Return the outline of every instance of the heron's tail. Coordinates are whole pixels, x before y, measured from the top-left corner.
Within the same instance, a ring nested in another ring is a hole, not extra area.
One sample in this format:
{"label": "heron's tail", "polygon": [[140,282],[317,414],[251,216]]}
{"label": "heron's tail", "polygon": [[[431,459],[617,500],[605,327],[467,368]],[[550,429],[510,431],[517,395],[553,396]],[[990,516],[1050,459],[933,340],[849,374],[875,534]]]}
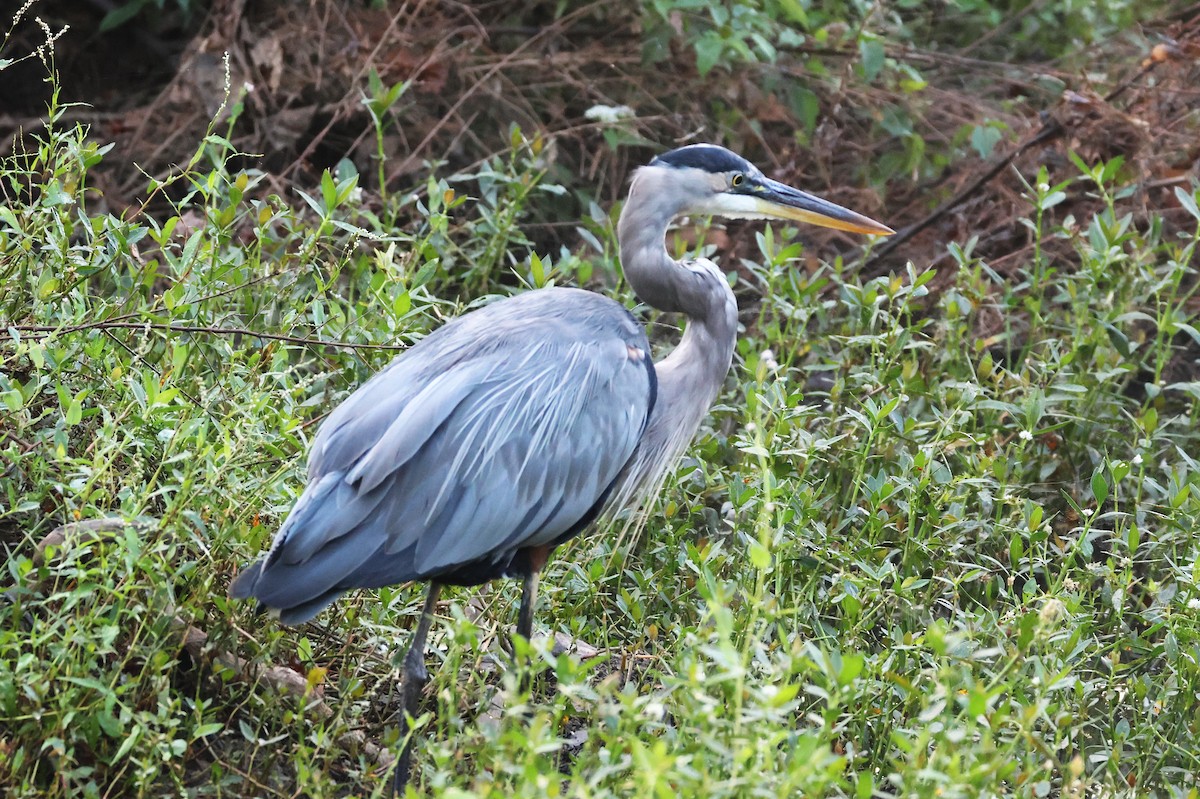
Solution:
{"label": "heron's tail", "polygon": [[[285,624],[292,625],[300,624],[311,619],[340,596],[344,590],[334,588],[314,598],[289,607],[271,607],[260,599],[257,608],[257,612],[268,612]],[[256,598],[255,588],[261,574],[264,562],[260,559],[248,565],[239,572],[231,583],[228,592],[229,598],[238,600]]]}
{"label": "heron's tail", "polygon": [[261,559],[246,566],[235,576],[228,589],[229,598],[238,600],[250,598],[253,594],[255,585],[261,573],[263,562]]}

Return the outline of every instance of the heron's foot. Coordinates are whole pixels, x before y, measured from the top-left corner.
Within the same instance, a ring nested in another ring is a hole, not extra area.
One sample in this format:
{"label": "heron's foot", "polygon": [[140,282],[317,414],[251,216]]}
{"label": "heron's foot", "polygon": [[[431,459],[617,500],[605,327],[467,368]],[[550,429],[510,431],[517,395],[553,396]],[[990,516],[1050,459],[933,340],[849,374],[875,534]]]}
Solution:
{"label": "heron's foot", "polygon": [[420,707],[420,701],[423,690],[428,681],[428,671],[422,662],[415,668],[410,668],[409,658],[406,658],[406,665],[401,686],[401,703],[399,723],[399,735],[401,747],[396,763],[392,787],[392,797],[402,797],[411,776],[412,764],[412,733],[409,720],[417,717]]}
{"label": "heron's foot", "polygon": [[538,684],[538,679],[544,668],[538,649],[546,643],[544,636],[526,638],[522,632],[518,631],[511,636],[502,640],[502,645],[508,657],[507,667],[516,676],[517,690],[521,693],[532,696]]}
{"label": "heron's foot", "polygon": [[517,642],[518,638],[524,639],[527,643],[526,649],[530,648],[534,645],[532,636],[528,637],[519,631],[515,631],[507,636],[498,636],[498,641],[499,647],[511,662],[516,663],[518,649]]}

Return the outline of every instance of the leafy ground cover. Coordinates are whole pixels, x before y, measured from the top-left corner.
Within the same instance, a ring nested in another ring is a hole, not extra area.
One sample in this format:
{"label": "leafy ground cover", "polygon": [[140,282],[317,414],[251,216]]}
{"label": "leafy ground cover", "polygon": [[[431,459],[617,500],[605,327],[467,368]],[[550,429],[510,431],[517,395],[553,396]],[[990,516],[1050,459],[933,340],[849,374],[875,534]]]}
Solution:
{"label": "leafy ground cover", "polygon": [[[716,100],[689,108],[713,138],[805,159],[772,165],[855,181],[899,217],[864,208],[898,227],[934,219],[886,256],[781,226],[685,231],[673,247],[721,255],[743,309],[736,368],[704,430],[636,541],[603,527],[562,548],[545,572],[531,657],[539,676],[528,689],[504,649],[519,595],[513,584],[449,592],[439,607],[414,789],[435,796],[880,796],[1200,796],[1200,334],[1197,322],[1194,33],[1183,10],[1155,8],[1167,51],[1133,32],[1132,4],[978,5],[950,32],[925,5],[889,15],[848,2],[817,12],[803,5],[651,3],[620,62],[625,70],[674,68]],[[0,785],[10,797],[380,795],[395,734],[397,664],[423,599],[414,585],[353,594],[307,627],[285,630],[224,598],[233,571],[265,546],[299,492],[305,449],[325,412],[411,341],[489,298],[553,283],[592,286],[634,305],[614,258],[615,174],[650,151],[638,144],[681,123],[616,116],[572,140],[569,106],[515,87],[514,72],[499,70],[513,116],[557,108],[558,134],[529,124],[500,126],[478,158],[445,153],[419,170],[394,153],[400,122],[429,112],[378,73],[357,82],[368,145],[318,168],[273,169],[246,140],[266,108],[232,86],[201,128],[131,190],[122,155],[51,83],[47,114],[14,139],[0,168],[0,535],[6,552],[0,632]],[[987,94],[972,118],[942,125],[970,103],[943,82],[945,65],[987,56],[998,72],[1064,80],[1067,61],[1097,69],[1087,49],[1105,36],[1144,55],[1055,110],[1056,134],[1043,149],[1025,149],[997,179],[939,216],[935,209],[969,184],[966,165],[1014,151],[1025,98],[1006,104]],[[732,111],[756,72],[811,77],[804,92],[777,91],[775,116]],[[554,23],[566,39],[611,13],[593,5],[565,8]],[[40,553],[36,545],[60,525],[113,517],[131,521],[88,536],[77,529]],[[641,310],[658,344],[669,348],[676,320]],[[0,72],[52,63],[1,50]],[[823,118],[860,144],[833,148]],[[854,147],[879,158],[852,170]],[[986,39],[999,20],[1013,38]],[[448,133],[427,119],[426,142]]]}

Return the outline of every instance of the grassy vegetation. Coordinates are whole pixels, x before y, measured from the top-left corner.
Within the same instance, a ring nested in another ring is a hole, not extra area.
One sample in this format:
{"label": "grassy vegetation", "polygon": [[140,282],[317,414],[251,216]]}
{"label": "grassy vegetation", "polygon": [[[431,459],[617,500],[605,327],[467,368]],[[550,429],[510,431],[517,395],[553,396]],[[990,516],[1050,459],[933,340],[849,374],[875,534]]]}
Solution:
{"label": "grassy vegetation", "polygon": [[[586,658],[539,641],[530,653],[542,677],[527,691],[500,645],[516,619],[517,585],[451,591],[439,609],[418,761],[419,790],[443,797],[1200,796],[1200,389],[1193,318],[1200,223],[1195,186],[1175,192],[1186,232],[1125,208],[1122,164],[1076,162],[1072,176],[1053,186],[1047,173],[1029,175],[1026,221],[1036,242],[1013,280],[1002,277],[965,242],[949,244],[953,262],[863,281],[848,262],[802,268],[802,231],[763,227],[753,256],[727,266],[740,297],[745,331],[722,399],[638,542],[601,528],[562,548],[545,572],[536,627],[600,649]],[[228,139],[215,129],[170,180],[151,182],[146,206],[169,201],[172,213],[106,213],[88,178],[106,149],[53,106],[46,127],[0,165],[0,533],[6,549],[0,631],[0,792],[9,797],[380,795],[386,772],[366,743],[394,746],[397,664],[423,599],[413,585],[352,594],[308,627],[286,630],[224,599],[229,577],[266,544],[300,491],[305,450],[324,414],[407,343],[490,297],[552,283],[585,284],[634,304],[615,263],[612,217],[588,220],[589,249],[535,254],[522,223],[573,190],[546,182],[541,140],[512,131],[512,151],[467,175],[436,175],[416,192],[366,197],[348,161],[296,200],[267,191],[263,174],[236,170]],[[35,559],[35,544],[62,522],[113,516],[145,522],[103,539],[78,541]],[[293,670],[308,692],[296,697],[220,656]],[[1097,214],[1055,222],[1050,213],[1069,193],[1095,196]],[[181,624],[208,633],[203,649],[185,647]]]}

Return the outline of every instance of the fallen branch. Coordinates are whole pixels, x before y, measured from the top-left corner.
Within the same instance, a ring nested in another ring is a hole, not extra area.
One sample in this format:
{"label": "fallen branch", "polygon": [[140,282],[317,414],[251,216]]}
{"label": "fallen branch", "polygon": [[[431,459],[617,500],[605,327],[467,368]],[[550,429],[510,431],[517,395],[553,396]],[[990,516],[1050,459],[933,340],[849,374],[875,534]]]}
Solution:
{"label": "fallen branch", "polygon": [[[180,637],[182,647],[192,658],[194,662],[217,666],[232,673],[235,681],[252,684],[263,683],[276,690],[307,701],[305,708],[323,719],[331,719],[335,714],[333,709],[321,699],[313,697],[306,677],[291,668],[280,666],[260,667],[224,650],[210,648],[208,634],[174,615],[170,624]],[[339,746],[351,752],[361,751],[379,765],[386,768],[396,758],[393,752],[368,740],[365,733],[359,729],[344,733],[336,739]]]}

